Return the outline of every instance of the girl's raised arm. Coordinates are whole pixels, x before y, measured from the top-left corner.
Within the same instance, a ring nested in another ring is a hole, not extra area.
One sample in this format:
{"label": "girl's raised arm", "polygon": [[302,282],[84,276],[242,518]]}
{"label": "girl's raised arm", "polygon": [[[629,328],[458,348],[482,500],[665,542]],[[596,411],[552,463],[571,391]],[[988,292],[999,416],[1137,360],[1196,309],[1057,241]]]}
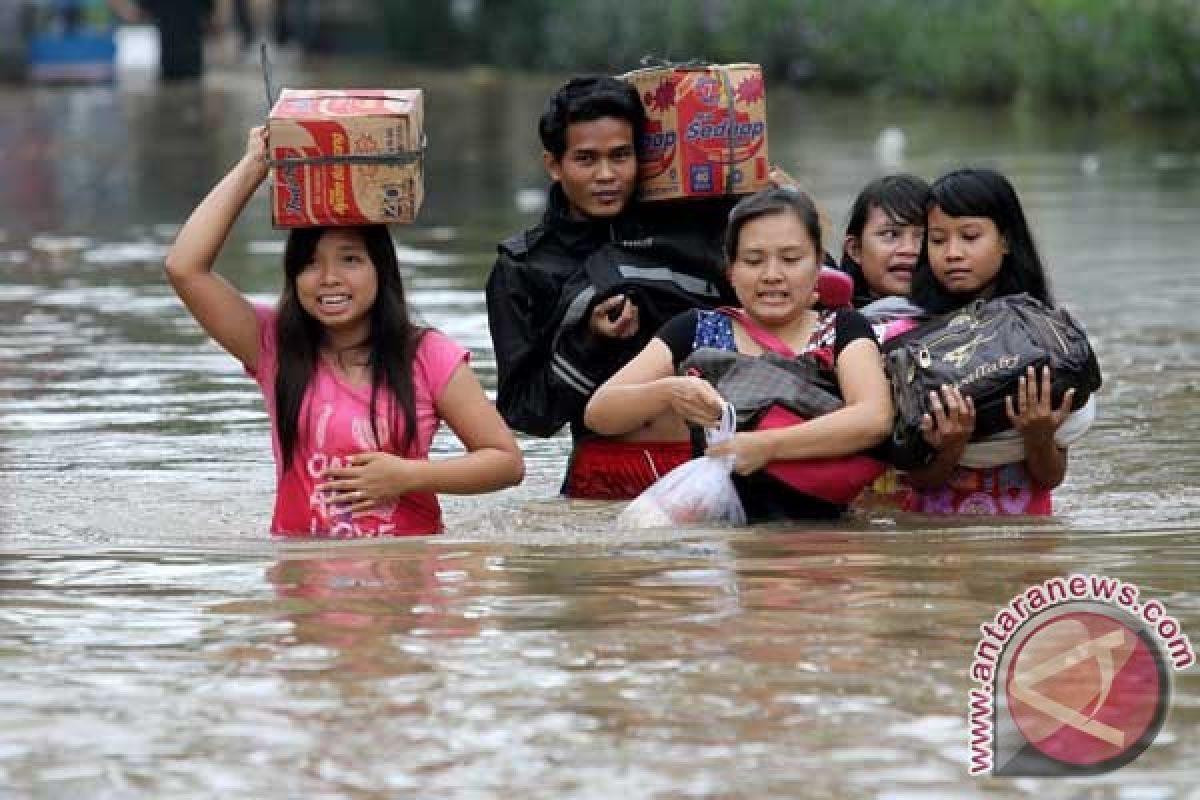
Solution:
{"label": "girl's raised arm", "polygon": [[231,229],[250,198],[267,175],[266,128],[256,127],[249,131],[245,155],[210,192],[192,213],[179,233],[166,259],[165,266],[168,277],[177,294],[202,328],[226,350],[251,370],[256,369],[259,355],[259,336],[257,319],[252,306],[242,294],[223,278],[212,271],[214,263]]}

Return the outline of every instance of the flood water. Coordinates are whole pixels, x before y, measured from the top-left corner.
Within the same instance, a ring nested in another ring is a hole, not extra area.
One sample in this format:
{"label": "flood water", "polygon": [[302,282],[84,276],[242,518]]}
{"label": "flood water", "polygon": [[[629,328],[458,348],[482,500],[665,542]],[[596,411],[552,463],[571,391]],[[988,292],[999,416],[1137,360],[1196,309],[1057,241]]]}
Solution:
{"label": "flood water", "polygon": [[[895,125],[908,137],[903,168],[930,177],[962,163],[992,163],[1013,177],[1052,272],[1057,294],[1087,323],[1106,375],[1097,425],[1075,450],[1054,519],[1031,523],[862,515],[833,526],[722,530],[616,531],[614,505],[568,502],[556,496],[568,441],[523,439],[529,474],[520,488],[481,498],[444,498],[448,532],[440,537],[368,544],[273,542],[267,532],[274,481],[267,425],[256,386],[192,322],[161,277],[161,257],[187,212],[241,152],[246,128],[264,118],[262,82],[253,70],[214,70],[202,86],[0,90],[0,770],[0,797],[755,797],[915,798],[984,797],[1195,798],[1200,776],[1200,685],[1194,669],[1176,675],[1169,719],[1153,747],[1121,771],[1085,779],[976,780],[967,776],[967,675],[982,623],[1031,583],[1079,571],[1120,577],[1160,601],[1200,643],[1200,284],[1195,229],[1200,216],[1200,130],[1192,126],[805,96],[778,89],[770,94],[771,156],[804,180],[840,231],[855,191],[882,171],[874,146],[881,129]],[[411,300],[420,317],[466,345],[487,387],[496,383],[481,292],[497,240],[536,219],[513,201],[519,190],[544,186],[533,122],[555,79],[411,73],[375,63],[278,71],[288,86],[424,86],[427,91],[427,200],[418,225],[397,231]],[[264,301],[278,292],[282,244],[261,194],[232,236],[219,270]],[[434,456],[457,448],[443,433]]]}

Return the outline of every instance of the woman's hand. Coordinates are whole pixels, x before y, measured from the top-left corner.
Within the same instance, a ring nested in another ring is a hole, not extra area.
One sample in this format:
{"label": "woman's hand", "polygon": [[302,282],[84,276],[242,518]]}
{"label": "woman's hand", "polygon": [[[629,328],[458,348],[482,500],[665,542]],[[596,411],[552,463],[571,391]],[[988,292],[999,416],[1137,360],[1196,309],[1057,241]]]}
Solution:
{"label": "woman's hand", "polygon": [[319,489],[327,495],[328,502],[345,506],[353,513],[359,513],[394,500],[398,497],[418,488],[418,474],[424,462],[404,458],[383,452],[369,452],[351,455],[344,466],[325,469],[322,475],[324,482]]}
{"label": "woman's hand", "polygon": [[927,413],[922,417],[921,426],[922,434],[928,444],[936,451],[963,449],[974,430],[976,417],[972,398],[961,395],[957,387],[942,385],[940,397],[937,391],[930,391],[931,414]]}
{"label": "woman's hand", "polygon": [[716,427],[720,422],[724,404],[724,400],[712,385],[702,378],[691,376],[675,376],[663,379],[667,386],[668,401],[672,410],[678,415],[690,423],[708,428]]}
{"label": "woman's hand", "polygon": [[1071,412],[1075,389],[1067,389],[1057,410],[1052,405],[1052,386],[1051,371],[1048,366],[1043,368],[1040,384],[1040,389],[1035,369],[1031,366],[1024,377],[1019,378],[1015,402],[1013,396],[1005,396],[1006,412],[1011,423],[1027,442],[1043,442],[1052,440],[1056,430]]}
{"label": "woman's hand", "polygon": [[264,126],[257,126],[250,129],[247,135],[246,148],[243,161],[261,172],[264,177],[268,169],[268,129]]}
{"label": "woman's hand", "polygon": [[732,455],[735,459],[733,469],[738,475],[746,475],[762,469],[774,458],[772,445],[763,432],[736,433],[733,438],[712,446],[706,450],[705,455],[719,457]]}

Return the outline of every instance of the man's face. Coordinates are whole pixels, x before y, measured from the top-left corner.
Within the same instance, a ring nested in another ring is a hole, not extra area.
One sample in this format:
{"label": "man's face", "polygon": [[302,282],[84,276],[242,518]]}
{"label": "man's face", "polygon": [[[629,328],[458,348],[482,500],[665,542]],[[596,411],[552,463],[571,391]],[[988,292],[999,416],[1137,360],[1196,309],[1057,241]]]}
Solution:
{"label": "man's face", "polygon": [[566,150],[558,160],[549,152],[544,152],[544,163],[551,177],[560,183],[570,206],[571,215],[576,218],[617,216],[626,206],[636,190],[638,168],[632,126],[628,121],[613,117],[603,117],[594,120],[572,123],[566,131]]}

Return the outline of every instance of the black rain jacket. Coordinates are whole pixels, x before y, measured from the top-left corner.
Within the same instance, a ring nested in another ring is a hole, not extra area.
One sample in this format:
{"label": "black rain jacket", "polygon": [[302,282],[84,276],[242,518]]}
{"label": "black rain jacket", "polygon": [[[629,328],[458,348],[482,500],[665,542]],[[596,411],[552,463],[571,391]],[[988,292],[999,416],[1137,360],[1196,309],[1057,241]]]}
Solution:
{"label": "black rain jacket", "polygon": [[[487,309],[498,372],[497,408],[513,429],[536,436],[552,436],[569,423],[575,438],[586,433],[581,420],[586,402],[596,388],[638,353],[668,319],[689,308],[737,304],[725,277],[721,244],[727,215],[737,197],[654,204],[635,204],[615,218],[576,220],[569,218],[567,201],[558,184],[551,186],[548,207],[540,224],[502,242],[486,288]],[[592,336],[587,324],[596,304],[616,294],[626,294],[639,308],[638,334],[623,340]]]}

